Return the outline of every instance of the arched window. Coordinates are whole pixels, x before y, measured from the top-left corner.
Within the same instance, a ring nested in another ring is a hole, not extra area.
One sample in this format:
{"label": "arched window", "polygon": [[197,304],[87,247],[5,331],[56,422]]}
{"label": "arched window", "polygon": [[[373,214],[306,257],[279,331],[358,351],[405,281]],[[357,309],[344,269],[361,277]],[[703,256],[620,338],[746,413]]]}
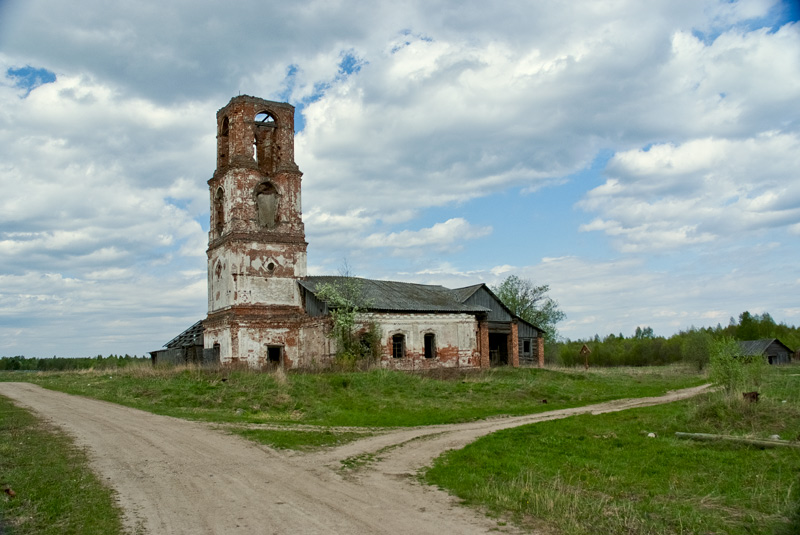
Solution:
{"label": "arched window", "polygon": [[229,139],[229,120],[227,116],[224,116],[219,128],[218,145],[218,166],[223,167],[228,165]]}
{"label": "arched window", "polygon": [[431,333],[426,333],[424,336],[424,358],[429,359],[435,358],[436,354],[435,334]]}
{"label": "arched window", "polygon": [[224,191],[221,187],[216,190],[214,199],[215,217],[215,228],[218,235],[222,234],[224,227]]}
{"label": "arched window", "polygon": [[275,159],[275,138],[277,130],[276,118],[270,113],[266,111],[262,111],[257,113],[254,119],[255,124],[253,145],[254,158],[259,168],[265,173],[269,174],[274,171]]}
{"label": "arched window", "polygon": [[255,117],[255,122],[258,127],[263,125],[270,126],[274,125],[275,119],[269,112],[265,111],[260,111],[262,112],[257,113]]}
{"label": "arched window", "polygon": [[392,354],[393,358],[405,358],[405,336],[402,334],[396,334],[392,336]]}

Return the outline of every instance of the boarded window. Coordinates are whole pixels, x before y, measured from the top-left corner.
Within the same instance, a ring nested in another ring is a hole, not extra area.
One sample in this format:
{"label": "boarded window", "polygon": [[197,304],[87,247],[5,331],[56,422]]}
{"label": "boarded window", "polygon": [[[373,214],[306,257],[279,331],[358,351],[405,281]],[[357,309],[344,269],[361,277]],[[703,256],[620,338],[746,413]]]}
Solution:
{"label": "boarded window", "polygon": [[424,358],[429,359],[435,358],[436,354],[435,335],[432,333],[428,333],[424,335]]}
{"label": "boarded window", "polygon": [[395,334],[392,338],[392,344],[393,358],[405,358],[405,336],[402,334]]}
{"label": "boarded window", "polygon": [[275,228],[278,222],[279,196],[277,191],[273,184],[266,182],[258,186],[255,193],[259,224],[263,227],[270,229]]}

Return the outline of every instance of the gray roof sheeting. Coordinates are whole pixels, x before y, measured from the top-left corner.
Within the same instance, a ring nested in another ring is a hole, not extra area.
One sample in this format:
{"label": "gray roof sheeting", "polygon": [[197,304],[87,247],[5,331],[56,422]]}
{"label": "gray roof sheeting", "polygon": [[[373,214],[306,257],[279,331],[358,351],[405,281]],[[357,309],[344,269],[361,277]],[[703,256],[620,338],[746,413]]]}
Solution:
{"label": "gray roof sheeting", "polygon": [[171,340],[163,346],[170,349],[176,348],[187,347],[198,345],[203,345],[203,335],[204,329],[202,320],[200,320]]}
{"label": "gray roof sheeting", "polygon": [[793,351],[790,348],[777,339],[758,339],[760,340],[744,341],[739,341],[738,343],[742,355],[762,355],[766,353],[770,346],[774,343],[778,343],[790,353]]}
{"label": "gray roof sheeting", "polygon": [[460,302],[459,295],[452,290],[438,285],[427,285],[401,282],[366,279],[351,277],[323,276],[313,276],[297,282],[304,288],[316,296],[317,287],[322,284],[336,284],[345,280],[355,281],[360,285],[365,309],[376,311],[428,312],[439,313],[446,312],[457,313],[484,313],[490,311],[485,307],[478,305],[467,305]]}

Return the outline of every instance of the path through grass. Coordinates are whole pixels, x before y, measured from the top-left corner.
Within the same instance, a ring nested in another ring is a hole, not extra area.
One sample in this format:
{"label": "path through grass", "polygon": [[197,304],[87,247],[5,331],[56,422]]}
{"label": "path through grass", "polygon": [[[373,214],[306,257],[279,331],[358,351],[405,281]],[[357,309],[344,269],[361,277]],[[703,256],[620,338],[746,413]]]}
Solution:
{"label": "path through grass", "polygon": [[427,480],[456,494],[469,503],[485,506],[496,513],[513,515],[521,524],[541,528],[546,533],[575,535],[600,533],[653,534],[800,534],[800,450],[792,448],[763,449],[727,443],[699,443],[673,438],[676,431],[701,432],[765,437],[776,433],[785,439],[800,439],[800,379],[795,368],[772,369],[759,404],[732,403],[713,393],[680,403],[595,416],[587,415],[521,427],[492,434],[462,449],[442,456],[426,474]]}
{"label": "path through grass", "polygon": [[[163,369],[140,366],[109,372],[47,373],[37,374],[0,374],[0,380],[28,380],[56,390],[105,400],[166,415],[207,421],[243,424],[312,424],[321,426],[394,427],[455,423],[499,415],[518,415],[577,406],[625,397],[656,396],[671,390],[701,384],[705,379],[676,367],[606,371],[560,371],[506,368],[463,372],[453,371],[442,378],[382,370],[354,373],[261,373],[244,370],[218,369]],[[303,449],[314,445],[335,444],[363,436],[346,430],[259,430],[244,431],[252,438],[280,447]]]}
{"label": "path through grass", "polygon": [[110,535],[122,533],[121,513],[114,502],[111,491],[90,471],[84,452],[73,445],[70,439],[61,432],[39,420],[30,413],[14,405],[6,398],[0,396],[0,485],[4,490],[0,497],[0,532],[15,535],[35,534],[40,535]]}

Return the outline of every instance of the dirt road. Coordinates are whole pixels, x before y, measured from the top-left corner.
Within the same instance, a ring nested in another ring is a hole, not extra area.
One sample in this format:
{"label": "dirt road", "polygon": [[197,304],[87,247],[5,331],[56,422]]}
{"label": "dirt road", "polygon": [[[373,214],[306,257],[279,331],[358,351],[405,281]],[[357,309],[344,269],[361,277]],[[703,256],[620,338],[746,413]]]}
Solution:
{"label": "dirt road", "polygon": [[[516,531],[460,505],[444,492],[420,484],[411,476],[445,450],[461,447],[483,435],[506,428],[587,413],[597,414],[670,402],[696,395],[707,386],[673,392],[661,397],[614,401],[585,407],[451,425],[403,429],[371,437],[331,450],[310,454],[285,453],[259,446],[206,424],[165,417],[96,400],[46,390],[28,383],[0,383],[0,393],[31,409],[74,436],[78,444],[87,448],[95,471],[117,491],[130,533],[163,534],[373,534],[378,533],[463,534]],[[342,473],[340,460],[369,454],[378,459],[354,473]]]}

